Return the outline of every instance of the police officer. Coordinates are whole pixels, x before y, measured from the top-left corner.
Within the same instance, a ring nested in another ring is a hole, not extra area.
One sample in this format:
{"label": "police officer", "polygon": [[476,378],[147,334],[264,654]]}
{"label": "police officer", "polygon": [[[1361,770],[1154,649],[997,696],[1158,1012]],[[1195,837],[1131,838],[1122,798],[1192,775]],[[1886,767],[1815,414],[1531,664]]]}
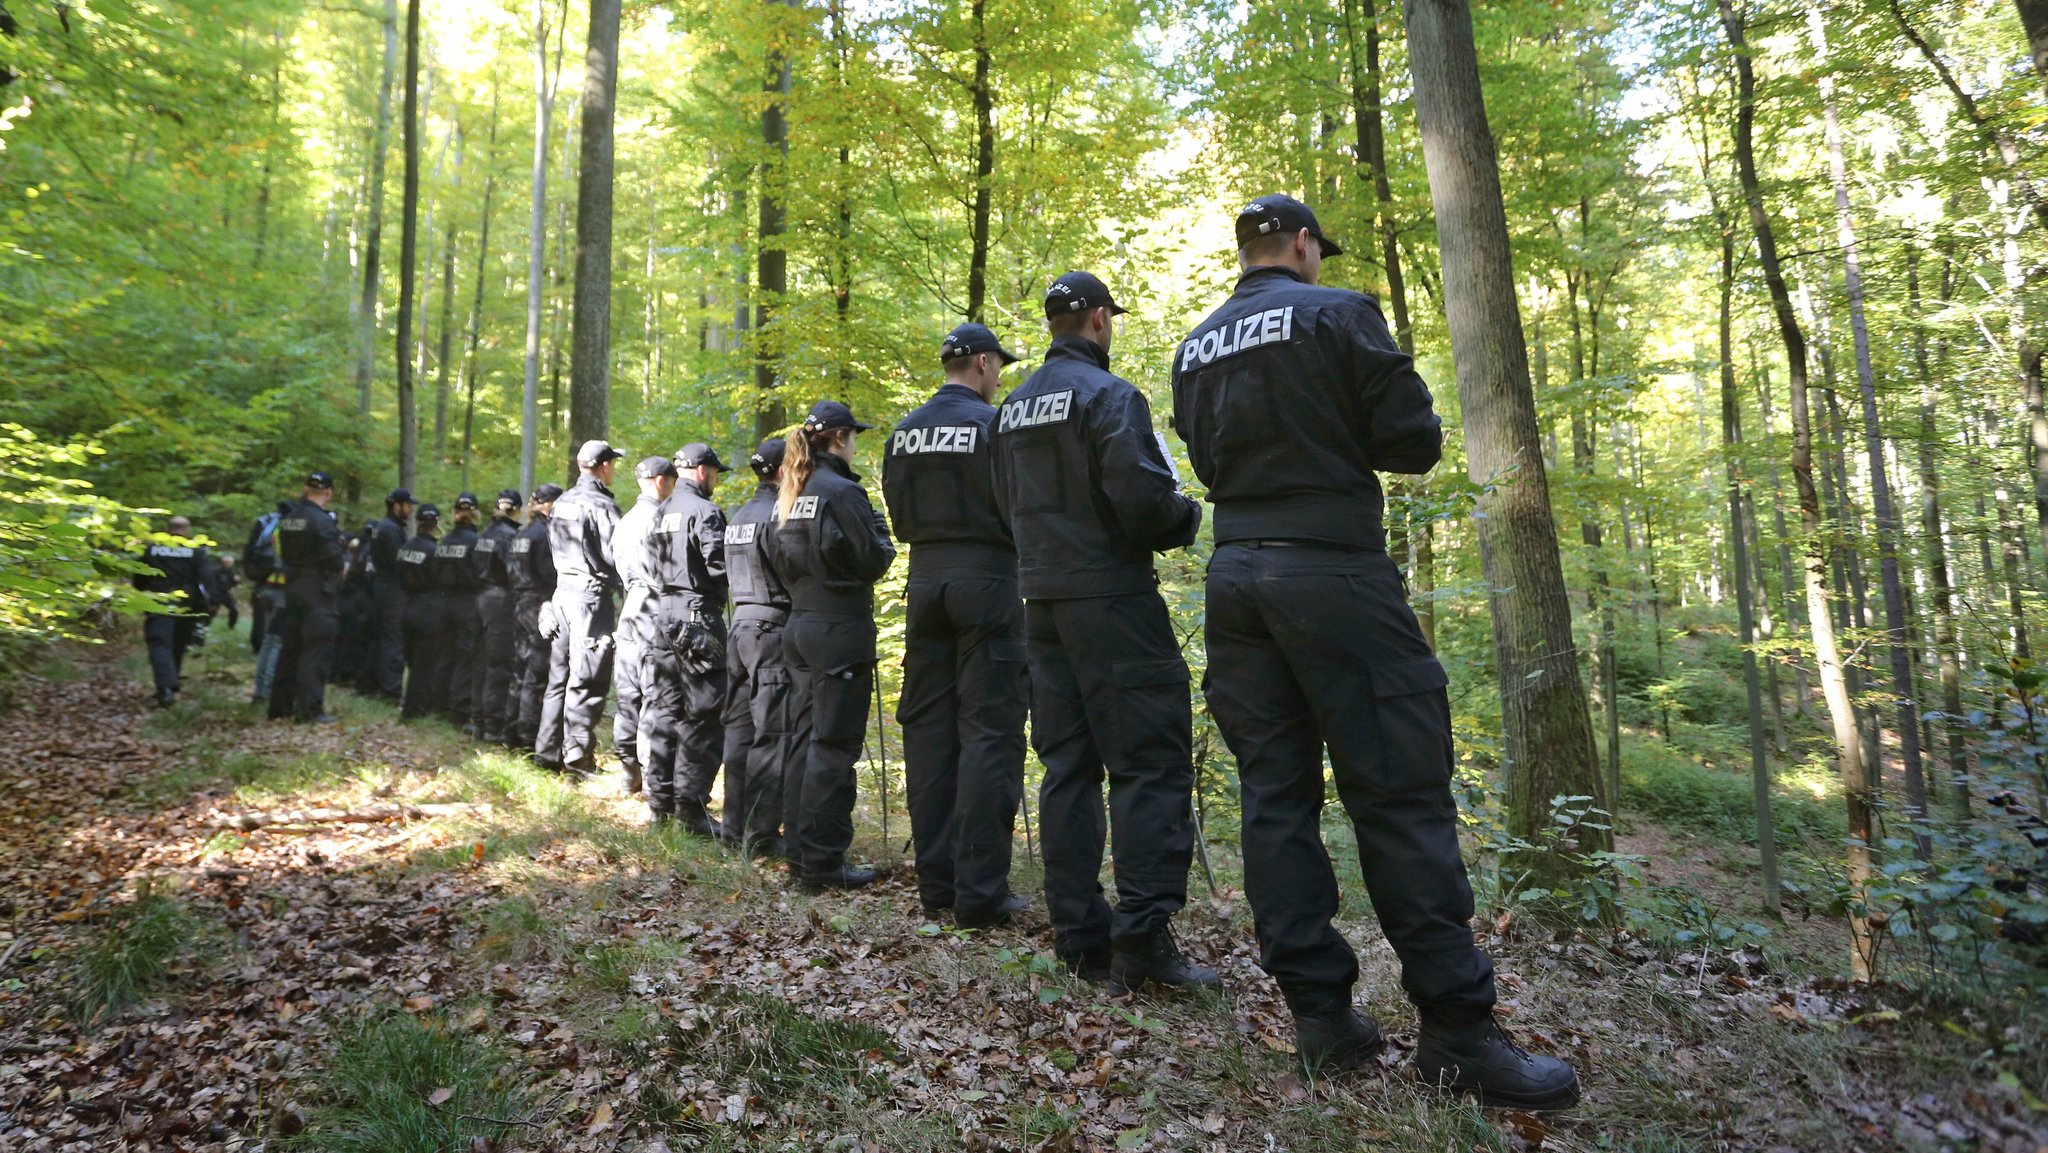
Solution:
{"label": "police officer", "polygon": [[1207,576],[1208,700],[1240,769],[1245,877],[1265,969],[1277,980],[1295,1015],[1300,1053],[1308,1063],[1340,1066],[1364,1062],[1381,1047],[1378,1027],[1351,1006],[1356,956],[1333,924],[1339,888],[1320,839],[1325,747],[1341,801],[1352,821],[1368,892],[1422,1021],[1415,1063],[1423,1078],[1475,1093],[1486,1103],[1532,1109],[1561,1108],[1577,1101],[1576,1076],[1564,1062],[1519,1051],[1494,1026],[1493,965],[1472,939],[1473,901],[1458,844],[1447,678],[1408,607],[1399,570],[1384,549],[1382,490],[1374,472],[1425,473],[1441,458],[1442,434],[1429,391],[1391,337],[1375,301],[1358,293],[1317,286],[1322,259],[1339,254],[1306,205],[1278,194],[1251,202],[1235,221],[1243,274],[1233,294],[1180,345],[1173,360],[1174,422],[1215,507],[1216,548]]}
{"label": "police officer", "polygon": [[400,577],[397,553],[404,547],[415,505],[408,488],[392,489],[385,499],[386,514],[373,527],[370,548],[370,570],[374,628],[374,656],[367,662],[360,682],[363,689],[395,704],[400,702],[404,686],[406,591]]}
{"label": "police officer", "polygon": [[621,586],[611,550],[612,533],[620,515],[609,485],[622,453],[603,440],[590,440],[578,448],[577,461],[580,475],[574,486],[557,498],[549,521],[550,547],[558,581],[552,601],[559,625],[551,640],[549,676],[535,743],[535,759],[541,766],[586,775],[595,771],[594,730],[612,679],[614,615],[612,592]]}
{"label": "police officer", "polygon": [[474,493],[461,492],[454,503],[454,522],[436,546],[434,570],[439,622],[437,636],[443,685],[438,695],[441,714],[453,724],[473,734],[470,713],[474,698],[473,677],[478,637],[477,597],[483,587],[471,554],[480,536],[475,524],[480,506]]}
{"label": "police officer", "polygon": [[[678,479],[655,513],[646,543],[648,573],[654,588],[643,648],[643,698],[639,736],[646,757],[648,800],[658,822],[671,818],[691,834],[717,838],[726,832],[706,809],[724,749],[720,711],[727,693],[726,657],[727,637],[723,611],[726,598],[725,513],[709,499],[726,467],[706,444],[692,443],[676,452],[671,468]],[[737,814],[735,784],[743,774],[733,769],[727,776],[727,812]]]}
{"label": "police officer", "polygon": [[509,719],[509,690],[514,671],[516,640],[515,598],[509,565],[510,543],[520,529],[515,518],[521,502],[517,489],[501,489],[495,498],[492,518],[472,549],[472,559],[481,588],[476,601],[479,633],[473,660],[471,681],[474,692],[471,715],[478,736],[488,743],[503,744]]}
{"label": "police officer", "polygon": [[506,746],[532,749],[537,729],[541,703],[548,677],[549,639],[541,635],[540,618],[554,591],[555,577],[548,535],[548,515],[563,489],[552,483],[538,486],[530,499],[528,523],[509,541],[510,556],[507,564],[515,593],[517,633]]}
{"label": "police officer", "polygon": [[366,520],[356,531],[347,535],[344,569],[337,604],[339,626],[331,679],[334,683],[356,688],[366,667],[374,667],[374,602],[372,594],[371,553],[374,523]]}
{"label": "police officer", "polygon": [[[1200,504],[1180,494],[1142,393],[1107,370],[1118,305],[1099,278],[1071,271],[1052,283],[1043,301],[1052,338],[1044,364],[999,407],[995,434],[997,494],[1019,551],[1034,713],[1033,744],[1045,769],[1040,800],[1045,855],[1045,893],[1059,955],[1075,973],[1128,990],[1153,980],[1172,987],[1215,984],[1216,971],[1187,962],[1168,932],[1168,921],[1184,903],[1193,847],[1191,725],[1187,669],[1157,585],[1151,554],[1191,544],[1200,522]],[[1097,882],[1105,836],[1102,791],[1106,776],[1118,902],[1112,913]]]}
{"label": "police officer", "polygon": [[276,526],[291,507],[291,501],[279,501],[275,509],[258,517],[252,526],[244,556],[245,566],[256,586],[252,593],[251,645],[256,658],[252,702],[267,703],[271,694],[282,637],[280,631],[284,608],[285,567],[276,554]]}
{"label": "police officer", "polygon": [[419,504],[414,515],[416,534],[405,542],[396,555],[396,567],[404,592],[405,680],[401,713],[402,719],[422,719],[439,711],[442,703],[437,694],[445,688],[444,655],[439,640],[440,618],[435,560],[439,531],[439,510],[434,504]]}
{"label": "police officer", "polygon": [[145,592],[163,594],[175,599],[167,611],[146,613],[143,631],[154,683],[156,706],[165,708],[175,703],[185,654],[194,641],[208,603],[207,568],[209,562],[205,548],[189,542],[193,536],[191,523],[187,517],[174,516],[167,522],[166,533],[174,542],[153,542],[145,547],[141,560],[153,571],[132,577],[134,587]]}
{"label": "police officer", "polygon": [[862,887],[876,880],[874,868],[847,864],[856,791],[855,763],[860,755],[874,683],[877,637],[873,614],[873,586],[893,561],[896,552],[884,516],[873,508],[852,467],[859,432],[868,430],[842,402],[819,401],[787,442],[777,505],[773,561],[790,588],[792,610],[784,633],[785,655],[794,675],[796,715],[804,765],[785,780],[786,847],[793,877],[808,891]]}
{"label": "police officer", "polygon": [[751,497],[730,514],[724,540],[725,562],[734,610],[727,645],[727,697],[721,717],[725,738],[726,793],[722,825],[725,836],[756,856],[783,856],[784,774],[802,765],[792,715],[792,675],[783,654],[783,636],[790,606],[788,590],[769,559],[776,501],[785,451],[783,438],[763,440],[748,462],[759,483]]}
{"label": "police officer", "polygon": [[[639,793],[642,787],[646,751],[642,744],[645,660],[654,629],[652,618],[658,585],[650,569],[647,541],[662,502],[674,491],[678,474],[670,458],[657,456],[644,459],[634,468],[640,498],[621,516],[613,532],[611,544],[614,562],[625,592],[614,637],[615,700],[613,746],[624,770],[626,792]],[[656,817],[662,817],[668,810],[656,806]]]}
{"label": "police officer", "polygon": [[281,648],[268,708],[269,719],[292,718],[299,721],[332,723],[335,719],[324,710],[324,694],[338,628],[336,599],[345,559],[345,546],[336,519],[327,509],[333,495],[333,482],[328,472],[316,471],[308,475],[301,496],[279,520],[276,532],[277,552],[287,571]]}
{"label": "police officer", "polygon": [[900,422],[887,442],[882,482],[892,524],[910,550],[903,688],[898,705],[921,902],[928,917],[950,908],[961,927],[980,928],[1006,923],[1029,902],[1008,890],[1014,820],[1022,794],[1028,688],[1015,545],[995,503],[990,433],[996,412],[992,404],[1003,368],[1017,360],[984,325],[969,323],[956,327],[940,346],[946,381],[931,399]]}

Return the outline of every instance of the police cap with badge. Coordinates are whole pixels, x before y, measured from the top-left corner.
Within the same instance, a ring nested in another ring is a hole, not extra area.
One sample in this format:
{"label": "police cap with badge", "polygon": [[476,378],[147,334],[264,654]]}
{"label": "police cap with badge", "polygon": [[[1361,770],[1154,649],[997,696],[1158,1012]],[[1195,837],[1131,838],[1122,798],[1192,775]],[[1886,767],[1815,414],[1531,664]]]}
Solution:
{"label": "police cap with badge", "polygon": [[830,400],[822,400],[813,405],[802,423],[802,427],[809,432],[824,432],[846,429],[858,431],[869,431],[874,427],[855,418],[850,408],[843,403]]}
{"label": "police cap with badge", "polygon": [[985,353],[996,355],[1004,366],[1022,359],[1003,348],[996,336],[985,325],[969,322],[957,326],[942,341],[940,356],[942,363],[947,364]]}
{"label": "police cap with badge", "polygon": [[756,475],[764,480],[774,474],[782,465],[786,452],[786,441],[783,437],[764,439],[749,459],[749,465]]}
{"label": "police cap with badge", "polygon": [[701,467],[709,467],[721,472],[730,471],[711,447],[701,442],[693,442],[678,449],[674,457],[674,464],[679,468],[685,470]]}
{"label": "police cap with badge", "polygon": [[1107,286],[1093,274],[1077,270],[1065,273],[1050,284],[1044,299],[1044,308],[1047,319],[1100,307],[1109,309],[1112,315],[1122,315],[1128,311],[1115,302]]}
{"label": "police cap with badge", "polygon": [[1235,231],[1240,249],[1264,236],[1278,234],[1293,235],[1305,230],[1320,243],[1320,256],[1327,258],[1342,255],[1343,249],[1323,234],[1313,211],[1305,204],[1287,195],[1275,193],[1260,197],[1244,207],[1236,218]]}

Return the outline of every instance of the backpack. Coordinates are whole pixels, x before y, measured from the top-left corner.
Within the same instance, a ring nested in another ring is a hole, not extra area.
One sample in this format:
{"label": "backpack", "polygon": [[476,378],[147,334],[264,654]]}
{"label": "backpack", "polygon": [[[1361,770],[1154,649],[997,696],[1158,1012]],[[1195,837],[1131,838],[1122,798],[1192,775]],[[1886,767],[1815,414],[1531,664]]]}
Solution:
{"label": "backpack", "polygon": [[271,512],[258,517],[253,526],[248,544],[244,551],[243,568],[253,582],[262,583],[272,574],[282,570],[275,547],[275,533],[281,517],[279,513]]}

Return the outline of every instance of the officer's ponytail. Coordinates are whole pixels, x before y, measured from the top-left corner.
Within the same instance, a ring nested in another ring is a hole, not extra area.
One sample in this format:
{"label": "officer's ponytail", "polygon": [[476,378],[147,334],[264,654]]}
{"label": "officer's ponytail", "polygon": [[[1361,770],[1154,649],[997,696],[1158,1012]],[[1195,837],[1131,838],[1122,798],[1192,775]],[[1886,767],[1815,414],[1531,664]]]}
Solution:
{"label": "officer's ponytail", "polygon": [[816,470],[818,457],[829,449],[848,429],[816,430],[800,423],[785,435],[786,444],[776,505],[776,518],[778,522],[786,520],[809,480]]}

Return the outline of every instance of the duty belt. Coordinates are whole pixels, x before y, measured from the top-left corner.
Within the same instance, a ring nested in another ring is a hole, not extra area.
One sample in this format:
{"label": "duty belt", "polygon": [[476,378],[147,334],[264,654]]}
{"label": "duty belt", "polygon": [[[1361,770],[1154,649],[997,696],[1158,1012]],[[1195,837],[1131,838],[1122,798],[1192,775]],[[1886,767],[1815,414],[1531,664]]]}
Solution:
{"label": "duty belt", "polygon": [[745,621],[766,621],[778,624],[785,623],[789,614],[789,608],[771,605],[749,604],[740,604],[735,606],[733,620],[735,624]]}

